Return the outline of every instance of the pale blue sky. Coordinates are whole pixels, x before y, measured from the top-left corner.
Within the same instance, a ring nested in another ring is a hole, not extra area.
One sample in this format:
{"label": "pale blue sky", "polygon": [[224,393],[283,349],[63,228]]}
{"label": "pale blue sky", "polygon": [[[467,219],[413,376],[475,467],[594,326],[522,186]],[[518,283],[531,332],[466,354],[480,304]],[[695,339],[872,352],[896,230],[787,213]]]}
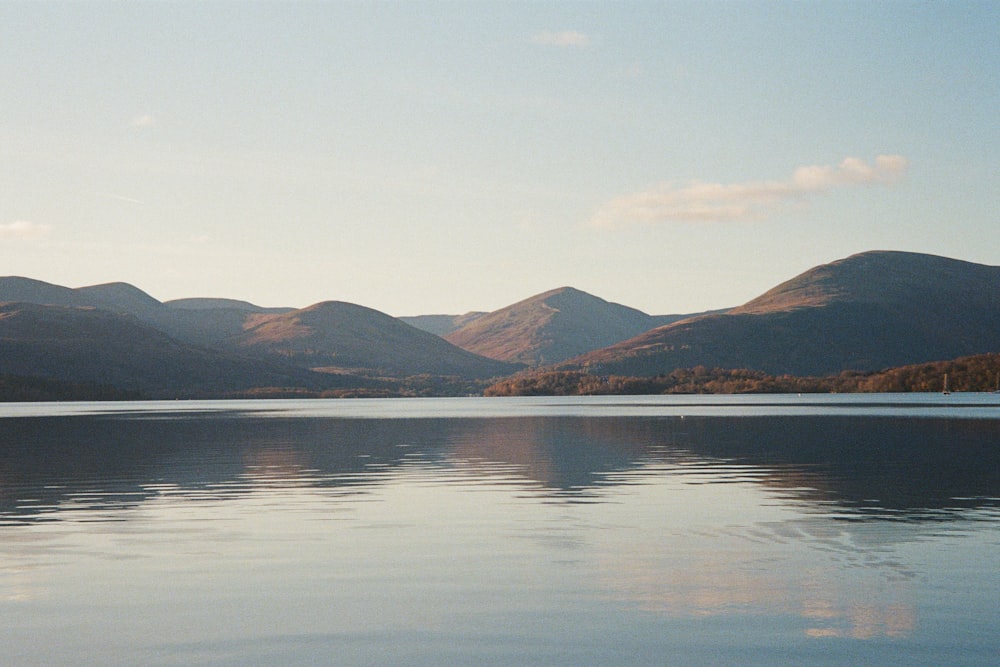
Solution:
{"label": "pale blue sky", "polygon": [[278,3],[8,3],[0,9],[0,275],[22,275],[70,286],[126,280],[162,300],[191,296],[239,297],[268,307],[340,299],[400,315],[490,310],[565,284],[653,313],[674,313],[737,305],[812,266],[869,249],[919,250],[997,266],[1000,256],[1000,2],[828,2],[536,3],[532,2]]}

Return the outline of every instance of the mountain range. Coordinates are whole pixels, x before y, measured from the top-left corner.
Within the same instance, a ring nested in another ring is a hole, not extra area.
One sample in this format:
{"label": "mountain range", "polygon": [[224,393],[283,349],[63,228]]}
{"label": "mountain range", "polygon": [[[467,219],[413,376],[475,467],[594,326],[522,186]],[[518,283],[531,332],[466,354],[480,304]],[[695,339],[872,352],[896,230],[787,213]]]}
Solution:
{"label": "mountain range", "polygon": [[652,316],[633,308],[610,302],[571,287],[562,287],[529,298],[493,312],[476,317],[443,337],[451,343],[486,357],[533,366],[552,364],[622,341],[658,326],[682,319],[691,315]]}
{"label": "mountain range", "polygon": [[594,373],[649,376],[687,367],[751,368],[774,374],[820,375],[849,370],[874,370],[928,361],[950,359],[1000,350],[1000,268],[931,255],[875,250],[819,266],[781,284],[745,304],[725,312],[690,318],[651,330],[608,347],[575,357],[560,366],[564,369],[584,369]]}
{"label": "mountain range", "polygon": [[131,285],[115,283],[73,289],[20,277],[0,278],[0,370],[1,374],[108,385],[157,397],[226,395],[264,388],[316,391],[356,388],[386,391],[397,378],[423,375],[450,376],[478,380],[509,374],[521,367],[481,357],[380,312],[357,305],[330,301],[303,308],[262,308],[246,302],[222,299],[194,298],[162,303]]}
{"label": "mountain range", "polygon": [[696,366],[754,369],[774,374],[819,375],[847,370],[872,370],[1000,350],[1000,268],[918,253],[872,251],[813,268],[736,308],[692,314],[650,315],[567,286],[545,292],[493,312],[395,318],[364,306],[331,300],[300,308],[263,308],[245,301],[200,297],[161,302],[128,283],[111,283],[73,289],[18,276],[0,278],[0,375],[105,385],[154,397],[244,395],[248,392],[291,390],[317,395],[333,391],[360,390],[375,393],[407,393],[402,387],[416,377],[466,381],[441,392],[468,391],[471,385],[529,370],[580,370],[599,375],[651,376]]}

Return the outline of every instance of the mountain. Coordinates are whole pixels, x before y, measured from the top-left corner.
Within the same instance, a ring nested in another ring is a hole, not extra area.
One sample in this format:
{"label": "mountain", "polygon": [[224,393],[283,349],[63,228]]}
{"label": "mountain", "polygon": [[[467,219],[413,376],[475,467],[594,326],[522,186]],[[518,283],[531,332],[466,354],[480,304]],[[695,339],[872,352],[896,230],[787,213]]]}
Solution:
{"label": "mountain", "polygon": [[119,314],[127,314],[179,340],[200,345],[213,345],[225,338],[241,332],[248,312],[270,312],[264,309],[233,300],[217,299],[190,299],[164,304],[138,288],[122,281],[73,289],[27,278],[12,276],[0,278],[0,302],[18,302],[86,308],[97,308]]}
{"label": "mountain", "polygon": [[79,288],[74,290],[81,305],[91,306],[117,312],[129,313],[139,316],[161,309],[162,303],[140,289],[127,283],[116,282]]}
{"label": "mountain", "polygon": [[[344,366],[391,375],[448,375],[471,379],[488,378],[517,371],[519,367],[474,355],[380,312],[352,304],[327,302],[299,310],[288,308],[262,308],[247,302],[227,299],[195,298],[162,303],[128,283],[113,283],[73,289],[22,277],[0,277],[0,303],[6,304],[5,327],[0,327],[0,369],[2,373],[50,378],[70,382],[95,382],[167,396],[187,388],[198,394],[231,392],[259,386],[290,386],[318,390],[351,386],[367,388],[380,383],[351,376]],[[307,372],[310,367],[340,368],[337,374]]]}
{"label": "mountain", "polygon": [[496,359],[533,365],[551,364],[629,338],[658,325],[660,321],[641,311],[604,300],[571,287],[562,287],[535,296],[479,317],[444,337],[450,342],[472,352]]}
{"label": "mountain", "polygon": [[850,369],[872,370],[1000,350],[1000,268],[930,255],[888,251],[871,251],[814,268],[725,313],[690,318],[646,332],[606,348],[576,357],[561,365],[564,369],[586,369],[593,373],[649,376],[696,366],[755,369],[774,374],[823,375]]}
{"label": "mountain", "polygon": [[21,277],[0,277],[0,374],[106,386],[158,396],[227,395],[261,387],[300,388],[314,392],[351,387],[385,392],[386,386],[373,377],[416,378],[443,375],[463,382],[511,375],[526,365],[548,365],[547,370],[584,370],[597,375],[652,376],[690,367],[749,369],[775,375],[820,376],[847,370],[869,371],[1000,351],[1000,268],[923,254],[874,250],[807,270],[737,308],[689,316],[654,316],[566,287],[546,292],[491,313],[420,318],[425,326],[456,326],[461,318],[469,320],[443,338],[367,307],[329,300],[303,309],[262,308],[240,300],[197,298],[162,303],[128,283],[110,283],[74,289]]}
{"label": "mountain", "polygon": [[0,277],[0,302],[21,302],[41,304],[69,306],[86,305],[74,289],[56,285],[41,281],[18,276]]}
{"label": "mountain", "polygon": [[289,307],[269,308],[261,307],[245,301],[232,299],[195,297],[172,300],[162,303],[171,309],[200,311],[205,310],[236,310],[257,313],[281,313],[296,310]]}
{"label": "mountain", "polygon": [[358,305],[336,301],[325,301],[306,308],[285,313],[252,315],[243,332],[227,340],[225,345],[245,353],[280,358],[304,368],[363,369],[367,372],[406,376],[423,374],[456,375],[471,378],[486,378],[513,373],[519,366],[485,358],[463,350],[428,332],[420,330],[386,314]]}
{"label": "mountain", "polygon": [[48,305],[83,307],[94,307],[121,313],[127,313],[139,316],[156,310],[161,306],[160,302],[141,290],[127,283],[118,282],[73,289],[19,276],[0,277],[0,302],[21,302]]}
{"label": "mountain", "polygon": [[363,386],[371,381],[360,378],[337,378],[263,360],[246,358],[181,342],[133,317],[99,309],[9,302],[0,304],[0,368],[4,374],[55,379],[59,381],[110,385],[121,390],[138,391],[153,397],[216,395],[262,387],[302,387],[316,390],[349,386]]}
{"label": "mountain", "polygon": [[248,302],[221,298],[187,298],[164,302],[159,310],[146,316],[146,321],[179,339],[205,346],[222,346],[227,339],[241,334],[252,316],[260,314],[291,312],[294,308],[264,308]]}
{"label": "mountain", "polygon": [[417,328],[439,336],[444,336],[458,329],[487,314],[484,312],[474,311],[461,315],[452,315],[438,314],[398,317],[402,321]]}
{"label": "mountain", "polygon": [[[398,319],[419,329],[444,337],[468,325],[489,313],[480,311],[472,311],[461,315],[437,314],[399,317]],[[694,316],[691,314],[650,315],[648,329],[685,319]],[[707,311],[697,314],[706,314],[712,312],[725,312],[725,308],[715,311]]]}

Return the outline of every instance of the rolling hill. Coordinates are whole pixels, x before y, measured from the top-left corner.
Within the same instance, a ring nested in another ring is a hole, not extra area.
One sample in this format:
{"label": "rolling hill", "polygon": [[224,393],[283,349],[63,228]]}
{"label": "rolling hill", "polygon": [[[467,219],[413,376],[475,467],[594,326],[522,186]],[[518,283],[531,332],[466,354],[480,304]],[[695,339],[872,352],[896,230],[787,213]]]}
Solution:
{"label": "rolling hill", "polygon": [[539,294],[492,313],[409,318],[430,327],[460,327],[443,338],[372,309],[338,301],[325,301],[303,309],[262,308],[248,302],[225,299],[193,298],[163,303],[125,282],[73,289],[21,277],[0,278],[0,374],[139,391],[151,396],[229,395],[263,387],[299,388],[315,392],[349,387],[388,391],[383,378],[448,377],[470,382],[507,376],[529,365],[547,370],[583,371],[600,376],[656,376],[691,367],[750,369],[774,375],[821,376],[848,370],[870,371],[1000,351],[1000,268],[931,255],[875,250],[818,266],[777,286],[737,308],[691,316],[655,316],[566,287]]}
{"label": "rolling hill", "polygon": [[21,302],[48,305],[71,306],[80,306],[91,305],[74,289],[20,276],[6,276],[0,278],[0,302]]}
{"label": "rolling hill", "polygon": [[121,390],[137,391],[151,397],[214,396],[261,387],[302,387],[317,390],[374,383],[362,378],[336,378],[260,359],[251,359],[178,341],[164,333],[129,316],[95,308],[0,302],[0,370],[6,375],[46,378],[60,381],[113,386]]}
{"label": "rolling hill", "polygon": [[[327,302],[304,309],[262,308],[247,302],[226,299],[194,298],[162,303],[128,283],[111,283],[75,289],[15,276],[0,278],[0,303],[4,307],[0,329],[0,373],[72,382],[105,384],[158,396],[219,394],[259,387],[299,387],[311,390],[381,387],[375,380],[352,376],[345,366],[387,376],[444,375],[471,379],[488,378],[513,372],[519,367],[476,356],[387,315],[353,304]],[[307,370],[315,366],[338,369],[337,373],[312,373]]]}
{"label": "rolling hill", "polygon": [[571,287],[562,287],[529,298],[504,308],[481,316],[446,336],[446,340],[467,350],[490,358],[535,366],[554,363],[628,338],[656,326],[661,321],[638,310],[604,300]]}
{"label": "rolling hill", "polygon": [[266,312],[277,313],[288,312],[295,309],[289,307],[269,308],[261,307],[245,301],[233,299],[221,298],[192,297],[167,301],[162,304],[170,309],[199,311],[206,310],[237,310],[246,312],[261,313]]}
{"label": "rolling hill", "polygon": [[181,341],[201,345],[214,346],[226,338],[240,333],[247,318],[251,313],[284,312],[292,309],[265,309],[246,302],[226,299],[193,298],[162,303],[140,289],[127,283],[117,282],[78,288],[70,288],[22,277],[0,277],[0,302],[18,302],[86,308],[97,308],[118,314],[127,314]]}
{"label": "rolling hill", "polygon": [[81,305],[91,306],[117,312],[133,314],[140,317],[161,309],[162,305],[158,300],[136,287],[127,283],[115,282],[73,289]]}
{"label": "rolling hill", "polygon": [[254,315],[290,312],[293,308],[263,308],[248,302],[228,299],[206,298],[187,298],[163,303],[161,308],[145,315],[145,321],[179,339],[201,345],[213,347],[224,347],[226,340],[242,333],[247,323]]}
{"label": "rolling hill", "polygon": [[303,309],[277,314],[257,314],[248,320],[243,332],[224,341],[228,347],[257,355],[264,354],[285,360],[303,368],[362,369],[368,373],[409,376],[422,374],[453,375],[471,378],[488,378],[515,372],[519,366],[486,358],[461,349],[433,334],[416,328],[388,315],[366,307],[338,301],[325,301]]}
{"label": "rolling hill", "polygon": [[648,376],[691,367],[749,368],[775,374],[822,375],[850,369],[872,370],[1000,350],[1000,268],[924,254],[873,250],[812,269],[727,312],[692,318],[657,328],[611,346],[573,358],[559,366],[564,369],[584,369],[594,373]]}

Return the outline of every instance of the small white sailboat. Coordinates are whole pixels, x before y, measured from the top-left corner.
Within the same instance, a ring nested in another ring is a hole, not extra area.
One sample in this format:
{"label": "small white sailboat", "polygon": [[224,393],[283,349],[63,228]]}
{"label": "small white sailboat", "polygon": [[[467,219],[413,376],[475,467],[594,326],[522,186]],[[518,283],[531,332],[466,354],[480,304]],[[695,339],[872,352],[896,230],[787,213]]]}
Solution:
{"label": "small white sailboat", "polygon": [[942,395],[950,395],[951,391],[949,390],[948,383],[948,374],[945,372],[943,380],[943,388]]}

